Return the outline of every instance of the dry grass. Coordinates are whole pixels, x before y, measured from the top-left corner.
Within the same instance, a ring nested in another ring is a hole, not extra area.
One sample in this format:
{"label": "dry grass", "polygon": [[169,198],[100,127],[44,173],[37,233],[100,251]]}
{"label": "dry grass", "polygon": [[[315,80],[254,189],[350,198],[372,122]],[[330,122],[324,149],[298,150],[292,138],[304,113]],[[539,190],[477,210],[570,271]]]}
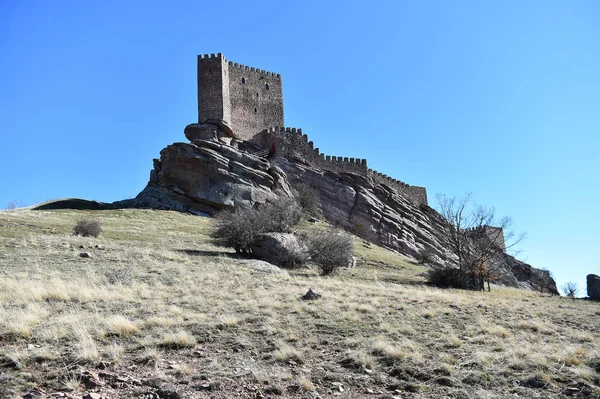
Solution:
{"label": "dry grass", "polygon": [[[79,369],[96,370],[100,365],[111,372],[127,374],[155,385],[179,384],[189,390],[191,397],[227,396],[224,392],[253,394],[249,387],[295,398],[312,391],[328,397],[332,381],[343,383],[345,397],[364,397],[370,389],[378,397],[402,391],[401,397],[496,397],[499,392],[511,397],[561,397],[577,388],[581,397],[593,397],[599,388],[600,323],[594,313],[600,310],[597,303],[544,296],[534,292],[496,287],[489,293],[433,289],[420,285],[426,268],[377,246],[354,242],[359,266],[330,277],[319,277],[315,272],[302,269],[280,274],[262,274],[240,264],[230,251],[213,246],[208,238],[210,219],[163,211],[127,210],[94,212],[10,210],[0,214],[0,373],[7,376],[7,398],[39,386],[48,391],[66,389],[82,393]],[[99,239],[70,235],[75,220],[99,219],[104,229]],[[307,302],[297,300],[310,287],[324,294],[322,300]],[[134,385],[123,383],[121,388],[106,387],[114,397],[122,396],[120,389],[133,389]],[[92,258],[79,258],[80,251],[90,252]]]}

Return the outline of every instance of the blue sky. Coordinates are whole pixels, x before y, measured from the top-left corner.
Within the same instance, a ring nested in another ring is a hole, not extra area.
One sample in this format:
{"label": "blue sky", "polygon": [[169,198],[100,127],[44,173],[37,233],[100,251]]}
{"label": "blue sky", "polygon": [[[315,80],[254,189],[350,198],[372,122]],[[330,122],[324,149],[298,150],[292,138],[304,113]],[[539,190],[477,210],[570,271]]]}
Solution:
{"label": "blue sky", "polygon": [[413,185],[426,186],[432,206],[438,192],[457,197],[470,190],[476,202],[495,207],[498,216],[511,215],[517,230],[529,233],[519,257],[535,266],[551,270],[558,282],[577,281],[584,292],[587,273],[600,274],[599,243],[600,212],[597,207],[600,194],[600,3],[593,1],[437,1],[304,1],[300,2],[96,1],[0,1],[0,98],[1,170],[0,209],[12,201],[26,206],[53,198],[77,197],[109,202],[135,196],[146,185],[153,160],[168,143],[185,140],[182,128],[196,120],[196,54],[221,52],[230,60],[283,74],[286,126],[302,128],[325,154],[367,158],[370,167]]}

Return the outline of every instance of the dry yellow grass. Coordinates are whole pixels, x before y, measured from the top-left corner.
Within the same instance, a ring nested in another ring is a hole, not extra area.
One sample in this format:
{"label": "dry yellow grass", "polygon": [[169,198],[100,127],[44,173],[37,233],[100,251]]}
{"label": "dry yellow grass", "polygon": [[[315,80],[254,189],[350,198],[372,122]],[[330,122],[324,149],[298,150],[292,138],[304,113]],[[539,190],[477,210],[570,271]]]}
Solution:
{"label": "dry yellow grass", "polygon": [[[496,287],[489,293],[433,289],[419,284],[426,269],[412,261],[374,245],[367,246],[357,239],[358,267],[324,278],[304,269],[280,274],[261,274],[239,263],[229,250],[213,246],[208,238],[210,219],[164,211],[128,210],[94,212],[16,210],[0,212],[0,356],[22,367],[0,366],[8,381],[0,396],[23,393],[37,386],[82,391],[78,370],[106,367],[113,373],[137,373],[157,385],[180,384],[199,396],[209,383],[214,392],[244,391],[256,383],[255,390],[280,389],[283,396],[299,396],[308,391],[328,396],[331,382],[342,382],[346,397],[364,397],[370,388],[376,396],[392,395],[398,389],[406,397],[497,397],[497,393],[522,397],[561,397],[576,388],[591,397],[598,391],[600,323],[594,313],[600,311],[598,303],[543,296],[535,292]],[[70,235],[74,222],[85,217],[99,219],[104,230],[98,239]],[[303,302],[299,298],[310,287],[324,294],[322,300]],[[80,258],[81,251],[90,252],[91,258]]]}

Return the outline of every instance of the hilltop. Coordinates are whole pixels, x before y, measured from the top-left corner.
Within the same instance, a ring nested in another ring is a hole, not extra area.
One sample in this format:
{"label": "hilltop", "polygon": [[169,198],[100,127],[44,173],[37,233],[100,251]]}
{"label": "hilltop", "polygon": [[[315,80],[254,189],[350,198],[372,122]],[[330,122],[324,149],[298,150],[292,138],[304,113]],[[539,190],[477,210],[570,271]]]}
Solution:
{"label": "hilltop", "polygon": [[[599,397],[600,369],[598,303],[554,297],[529,290],[495,287],[488,293],[433,289],[423,285],[426,268],[411,259],[356,238],[357,266],[332,277],[321,277],[308,268],[271,274],[255,270],[229,250],[213,246],[208,236],[213,220],[178,212],[127,209],[119,210],[0,211],[0,397],[46,397],[61,390],[67,398],[102,392],[105,397],[183,398],[233,397],[370,397],[377,398],[476,397],[480,398],[525,397]],[[104,230],[98,239],[70,235],[74,223],[81,218],[98,218]],[[316,302],[298,299],[310,288],[323,294]]]}

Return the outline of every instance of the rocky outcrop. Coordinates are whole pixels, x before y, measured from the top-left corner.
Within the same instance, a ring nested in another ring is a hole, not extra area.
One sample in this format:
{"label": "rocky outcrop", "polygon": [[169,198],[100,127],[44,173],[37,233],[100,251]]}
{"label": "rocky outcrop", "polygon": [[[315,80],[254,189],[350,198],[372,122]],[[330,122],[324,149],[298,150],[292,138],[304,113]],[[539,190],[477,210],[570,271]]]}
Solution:
{"label": "rocky outcrop", "polygon": [[146,207],[157,209],[169,209],[188,212],[213,214],[219,210],[236,206],[247,207],[275,201],[281,196],[293,196],[284,172],[277,167],[272,166],[268,161],[237,150],[231,146],[217,141],[196,139],[193,143],[175,143],[162,150],[160,159],[155,159],[148,186],[134,199],[116,203],[117,206]]}
{"label": "rocky outcrop", "polygon": [[[292,197],[291,184],[305,183],[313,187],[318,194],[324,217],[331,223],[339,226],[361,237],[413,258],[427,254],[427,258],[434,263],[449,265],[456,263],[455,255],[449,252],[444,245],[446,225],[440,215],[433,209],[424,204],[418,205],[403,196],[394,188],[363,174],[328,170],[316,166],[298,156],[277,156],[265,159],[222,142],[219,138],[225,135],[215,124],[188,125],[185,133],[192,143],[175,143],[162,150],[160,159],[155,161],[148,185],[135,199],[121,202],[120,206],[145,207],[211,214],[222,209],[237,207],[254,207],[264,203],[277,201],[281,196]],[[507,267],[506,273],[502,273],[501,283],[512,286],[558,293],[554,282],[547,272],[536,269],[507,255],[501,255]],[[239,148],[247,148],[242,143]]]}
{"label": "rocky outcrop", "polygon": [[587,285],[587,294],[590,299],[596,300],[600,300],[600,276],[593,274],[589,274],[586,279]]}

